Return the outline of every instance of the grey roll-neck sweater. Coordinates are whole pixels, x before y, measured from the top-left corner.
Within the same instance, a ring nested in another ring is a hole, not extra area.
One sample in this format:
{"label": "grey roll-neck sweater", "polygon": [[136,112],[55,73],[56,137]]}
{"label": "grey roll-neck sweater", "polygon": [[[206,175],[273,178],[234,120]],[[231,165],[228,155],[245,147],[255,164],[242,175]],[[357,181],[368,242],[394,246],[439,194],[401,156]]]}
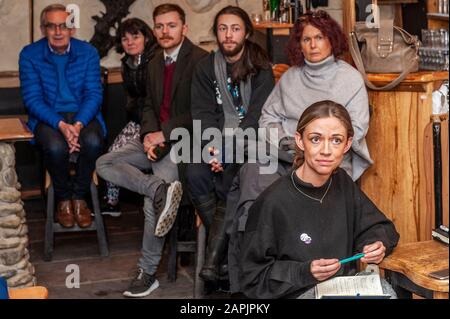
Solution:
{"label": "grey roll-neck sweater", "polygon": [[323,100],[332,100],[344,106],[350,114],[355,133],[351,151],[345,157],[341,167],[351,176],[353,180],[357,180],[372,163],[365,138],[369,125],[369,110],[368,97],[363,79],[359,72],[347,63],[332,56],[318,63],[312,63],[305,60],[306,64],[301,67],[294,66],[285,72],[264,104],[259,122],[260,127],[278,129],[278,137],[271,136],[269,131],[267,135],[268,141],[278,147],[281,139],[285,137],[294,137],[298,121],[304,110],[313,103]]}

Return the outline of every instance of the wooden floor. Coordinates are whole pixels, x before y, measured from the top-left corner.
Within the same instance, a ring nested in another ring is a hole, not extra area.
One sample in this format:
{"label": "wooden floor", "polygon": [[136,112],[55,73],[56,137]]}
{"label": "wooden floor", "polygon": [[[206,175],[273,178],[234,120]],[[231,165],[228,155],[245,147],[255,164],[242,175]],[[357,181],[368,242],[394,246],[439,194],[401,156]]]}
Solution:
{"label": "wooden floor", "polygon": [[[99,256],[96,236],[96,232],[55,234],[55,247],[52,262],[43,261],[43,255],[45,224],[42,201],[38,199],[24,201],[29,229],[30,252],[31,260],[36,272],[37,284],[47,287],[49,291],[49,298],[91,299],[100,298],[123,298],[122,293],[127,287],[136,270],[136,266],[140,253],[143,229],[143,214],[139,212],[137,205],[128,204],[123,206],[123,213],[121,217],[105,217],[109,243],[110,254],[107,258]],[[166,249],[156,276],[161,286],[146,298],[150,299],[157,298],[193,298],[193,277],[194,269],[193,262],[178,266],[177,278],[176,282],[167,282],[167,252]],[[66,287],[66,279],[70,274],[65,268],[72,264],[78,265],[80,270],[80,288],[74,288],[70,289]],[[193,259],[187,254],[184,259]]]}

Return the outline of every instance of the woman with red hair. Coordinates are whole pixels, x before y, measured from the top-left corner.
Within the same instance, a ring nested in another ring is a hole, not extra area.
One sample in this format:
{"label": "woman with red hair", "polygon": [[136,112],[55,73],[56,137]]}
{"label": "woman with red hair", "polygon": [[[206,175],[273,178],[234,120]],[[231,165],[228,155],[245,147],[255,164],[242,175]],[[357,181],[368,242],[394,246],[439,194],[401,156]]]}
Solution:
{"label": "woman with red hair", "polygon": [[278,139],[273,137],[268,141],[285,151],[292,153],[295,147],[294,139],[296,124],[306,107],[318,101],[326,99],[334,101],[344,106],[350,114],[355,133],[352,151],[346,156],[341,167],[356,181],[372,162],[365,141],[369,123],[369,110],[368,97],[364,82],[359,72],[349,64],[342,60],[343,56],[348,50],[347,39],[338,23],[324,11],[320,11],[308,13],[300,17],[295,24],[287,49],[292,67],[284,74],[264,105],[259,122],[260,127],[271,128],[276,128],[278,132]]}

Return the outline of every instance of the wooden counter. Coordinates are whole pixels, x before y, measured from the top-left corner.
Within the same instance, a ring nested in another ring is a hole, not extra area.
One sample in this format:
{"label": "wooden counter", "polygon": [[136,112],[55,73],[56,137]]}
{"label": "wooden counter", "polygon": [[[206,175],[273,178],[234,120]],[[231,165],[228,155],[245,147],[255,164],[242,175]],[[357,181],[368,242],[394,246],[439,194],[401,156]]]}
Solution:
{"label": "wooden counter", "polygon": [[273,33],[273,35],[289,35],[290,29],[295,25],[288,23],[282,23],[267,21],[263,22],[257,23],[253,23],[254,30],[259,30],[263,31],[264,30],[269,31]]}
{"label": "wooden counter", "polygon": [[[441,86],[442,82],[449,77],[447,72],[418,72],[411,75],[392,91],[369,91],[369,102],[373,109],[367,140],[370,153],[375,163],[364,174],[361,179],[361,187],[377,206],[395,223],[397,230],[401,235],[400,242],[404,243],[422,241],[431,239],[431,231],[434,226],[434,186],[432,124],[430,117],[432,112],[432,92]],[[441,125],[443,164],[443,200],[444,224],[448,225],[449,208],[448,203],[448,119]],[[390,81],[398,75],[390,74],[371,74],[368,78],[378,86]]]}
{"label": "wooden counter", "polygon": [[439,298],[448,299],[449,285],[449,280],[440,280],[429,277],[429,273],[449,268],[449,251],[448,246],[442,243],[432,240],[413,243],[401,244],[396,247],[391,255],[385,258],[379,266],[382,269],[401,274],[410,280],[412,284],[407,281],[401,280],[396,280],[402,284],[403,288],[411,291],[415,291],[414,286],[416,285],[424,289],[430,290],[433,294],[432,298]]}

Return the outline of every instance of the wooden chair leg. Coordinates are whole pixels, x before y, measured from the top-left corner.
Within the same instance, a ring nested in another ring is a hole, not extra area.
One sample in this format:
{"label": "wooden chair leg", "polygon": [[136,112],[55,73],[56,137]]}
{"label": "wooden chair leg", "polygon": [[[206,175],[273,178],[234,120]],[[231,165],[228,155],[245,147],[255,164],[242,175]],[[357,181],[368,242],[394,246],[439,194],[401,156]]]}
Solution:
{"label": "wooden chair leg", "polygon": [[46,222],[45,232],[44,251],[44,257],[43,257],[45,261],[52,261],[52,256],[54,244],[54,231],[53,227],[54,219],[54,210],[55,206],[54,189],[52,184],[48,187],[47,196]]}
{"label": "wooden chair leg", "polygon": [[105,257],[109,255],[108,243],[107,240],[106,232],[103,221],[103,217],[101,214],[97,188],[94,182],[95,181],[91,181],[90,190],[95,219],[95,223],[97,232],[98,243],[101,257]]}

